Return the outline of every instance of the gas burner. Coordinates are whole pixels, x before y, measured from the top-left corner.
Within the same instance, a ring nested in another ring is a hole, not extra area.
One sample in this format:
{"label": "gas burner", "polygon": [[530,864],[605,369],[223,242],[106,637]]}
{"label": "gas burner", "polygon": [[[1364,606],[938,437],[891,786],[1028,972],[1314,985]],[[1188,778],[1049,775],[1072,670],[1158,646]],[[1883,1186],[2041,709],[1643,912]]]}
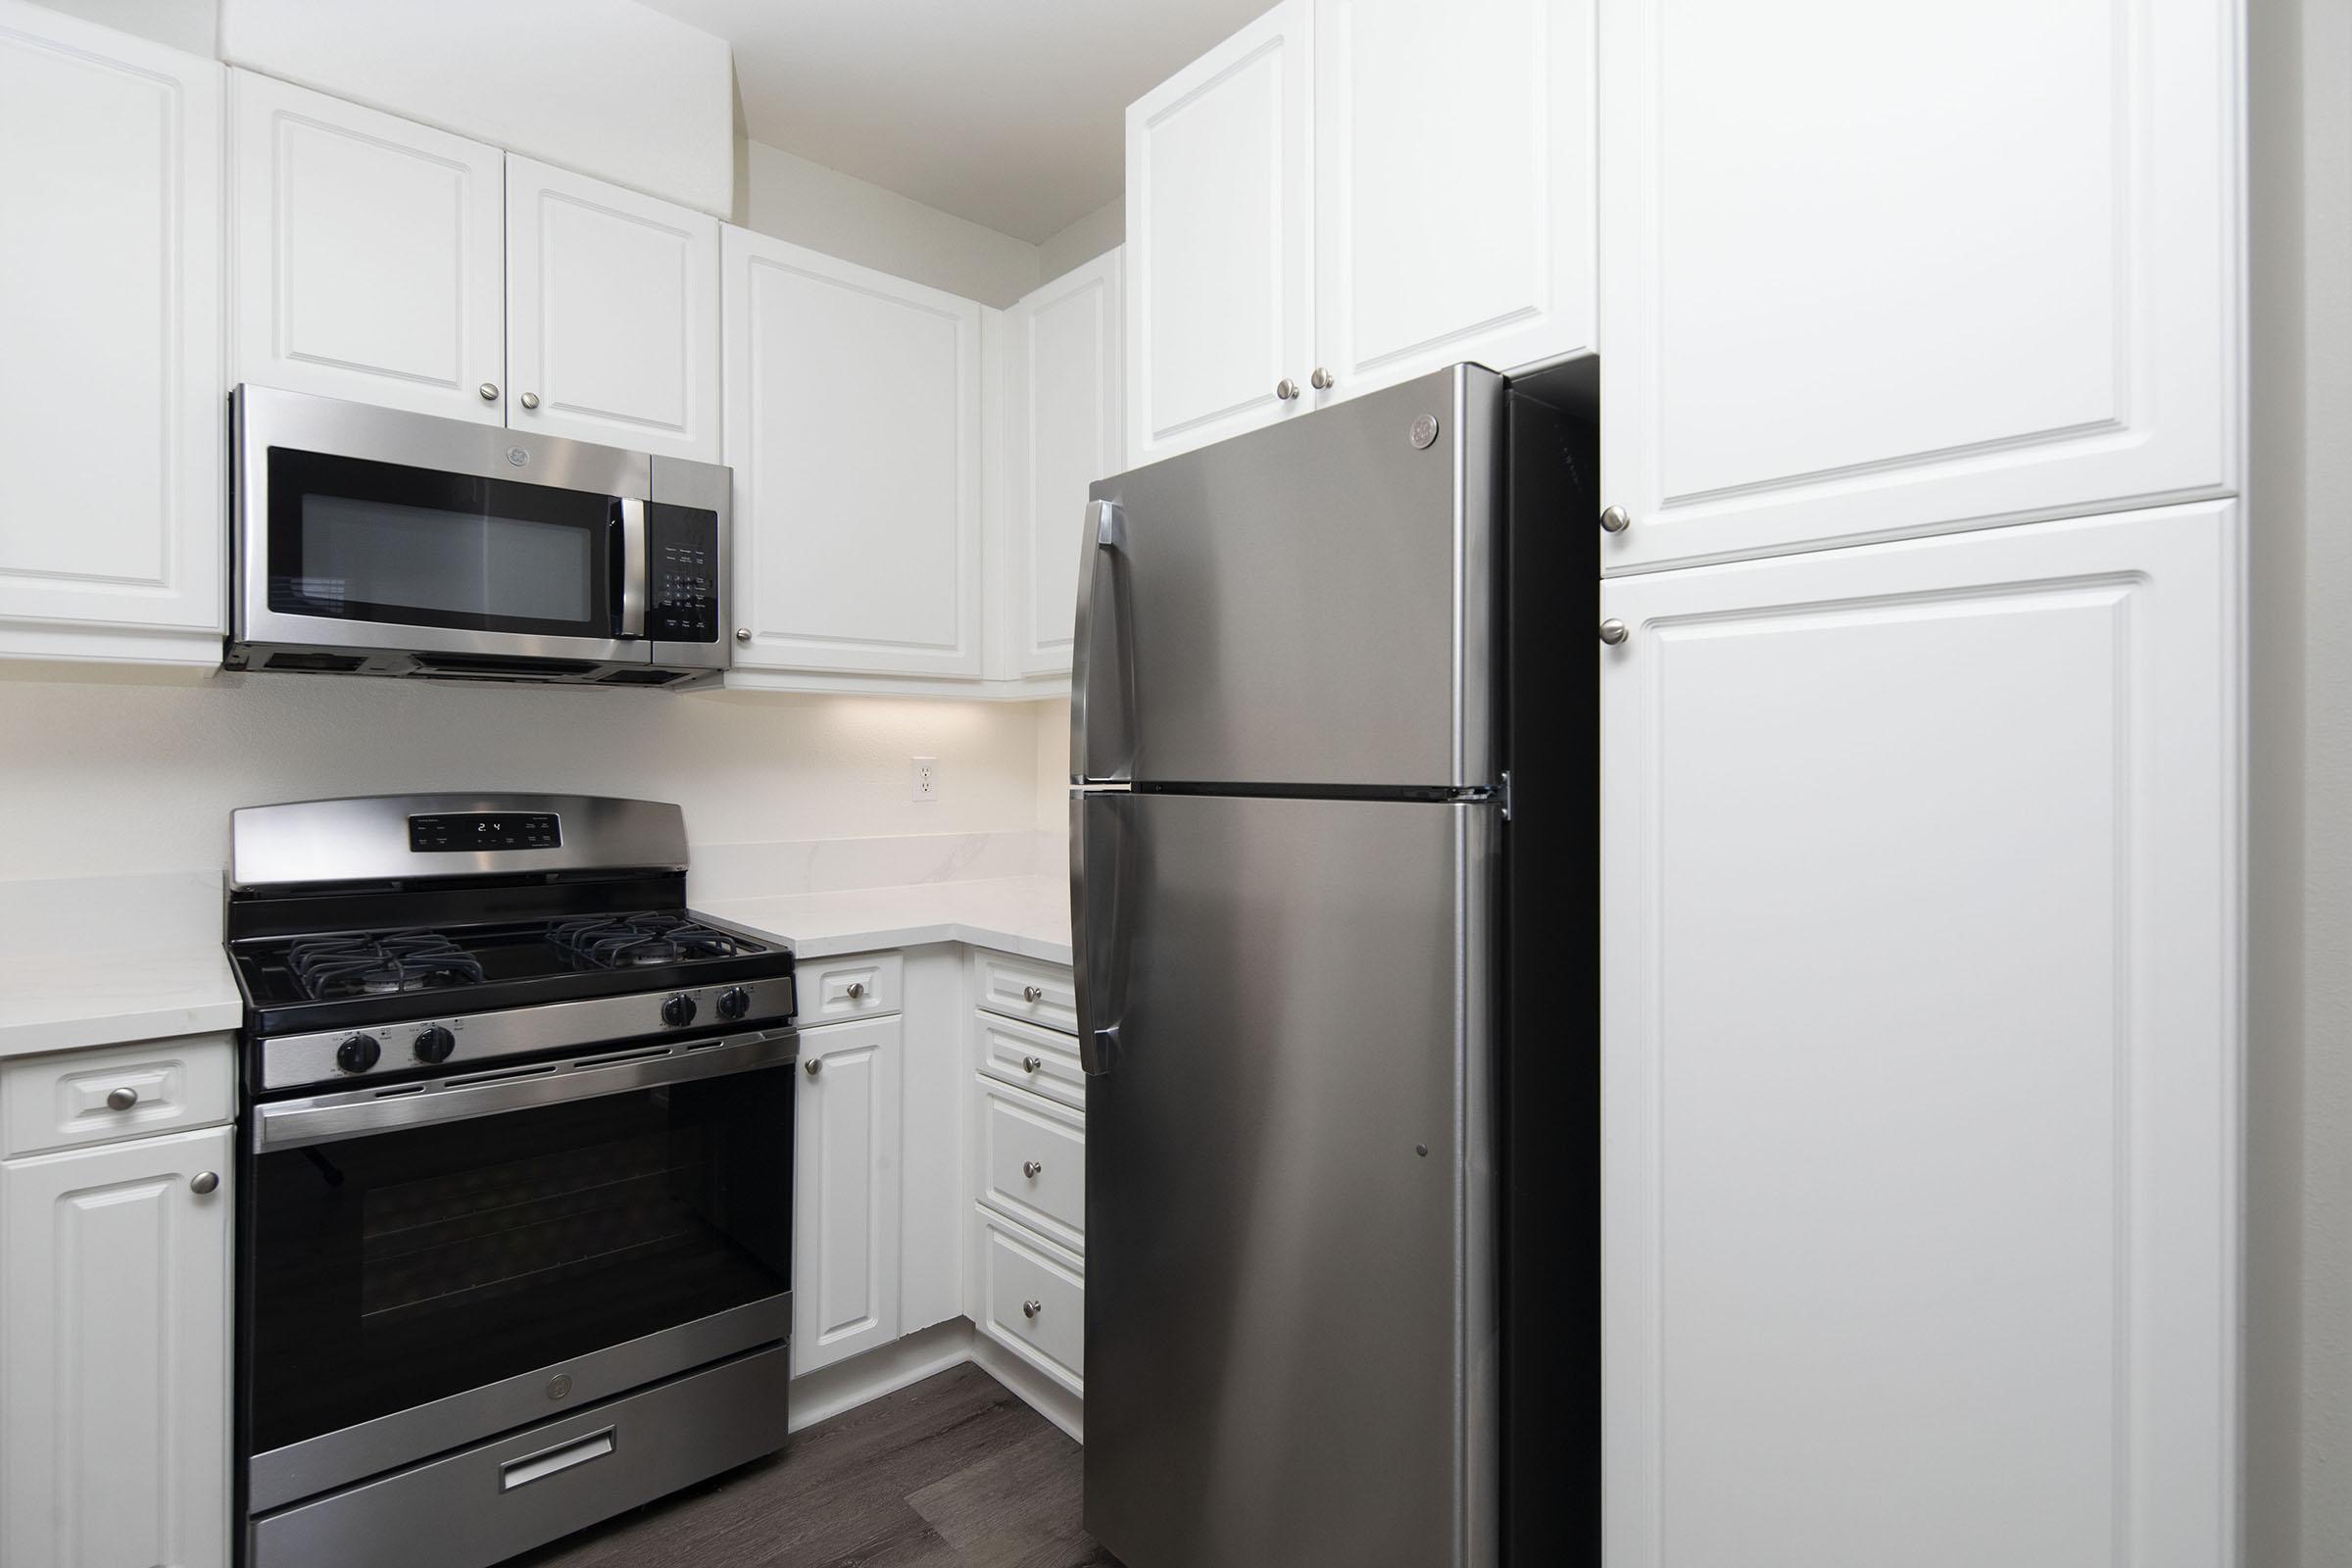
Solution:
{"label": "gas burner", "polygon": [[394,994],[482,981],[485,973],[479,961],[436,931],[411,930],[297,940],[288,951],[286,963],[305,997],[315,1001]]}
{"label": "gas burner", "polygon": [[691,959],[733,956],[747,951],[734,938],[683,916],[657,912],[570,919],[553,923],[548,930],[549,939],[577,968],[615,969],[668,964]]}

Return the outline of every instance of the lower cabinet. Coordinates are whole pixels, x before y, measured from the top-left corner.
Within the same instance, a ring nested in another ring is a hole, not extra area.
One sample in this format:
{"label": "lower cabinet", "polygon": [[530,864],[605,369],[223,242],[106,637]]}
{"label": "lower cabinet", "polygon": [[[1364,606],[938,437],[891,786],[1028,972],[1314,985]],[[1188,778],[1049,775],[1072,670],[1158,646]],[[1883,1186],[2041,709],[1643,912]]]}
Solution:
{"label": "lower cabinet", "polygon": [[894,1016],[803,1029],[800,1035],[801,1082],[795,1116],[795,1250],[793,1370],[797,1376],[892,1342],[899,1337],[902,1017]]}
{"label": "lower cabinet", "polygon": [[233,1129],[223,1126],[0,1162],[0,1242],[8,1260],[0,1281],[0,1562],[42,1568],[224,1568],[228,1560],[230,1284]]}
{"label": "lower cabinet", "polygon": [[2232,1561],[2239,1235],[2238,516],[2214,503],[1602,581],[1600,611],[1627,634],[1600,652],[1604,1527],[1609,1568],[1801,1562],[1823,1568],[1936,1562],[2204,1566]]}

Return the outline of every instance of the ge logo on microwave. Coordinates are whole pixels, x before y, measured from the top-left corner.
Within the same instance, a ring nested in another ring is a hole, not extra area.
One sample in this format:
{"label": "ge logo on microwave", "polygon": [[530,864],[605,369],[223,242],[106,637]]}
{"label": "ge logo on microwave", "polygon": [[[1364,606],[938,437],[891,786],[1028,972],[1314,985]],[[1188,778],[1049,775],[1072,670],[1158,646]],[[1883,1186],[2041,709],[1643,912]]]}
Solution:
{"label": "ge logo on microwave", "polygon": [[519,467],[526,466],[529,461],[529,454],[527,450],[518,446],[507,448],[506,457],[510,465]]}

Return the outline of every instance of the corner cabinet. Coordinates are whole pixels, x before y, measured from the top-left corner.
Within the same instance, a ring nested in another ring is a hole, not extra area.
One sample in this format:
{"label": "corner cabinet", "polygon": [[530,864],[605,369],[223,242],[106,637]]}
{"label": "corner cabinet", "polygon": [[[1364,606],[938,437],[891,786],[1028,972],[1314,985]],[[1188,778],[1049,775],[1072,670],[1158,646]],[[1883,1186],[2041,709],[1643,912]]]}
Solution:
{"label": "corner cabinet", "polygon": [[967,300],[729,225],[723,233],[725,461],[733,469],[732,583],[735,647],[729,686],[828,689],[888,689],[892,681],[982,674],[981,571],[980,306]]}
{"label": "corner cabinet", "polygon": [[2198,1568],[2234,1562],[2239,1259],[2239,515],[2219,502],[1606,580],[1600,608],[1627,635],[1600,652],[1604,1525],[1607,1568],[1690,1568],[1771,1560],[1848,1568],[1916,1561],[2101,1563]]}
{"label": "corner cabinet", "polygon": [[2146,505],[2238,489],[2242,18],[2238,0],[2054,0],[2028,9],[1951,7],[1927,24],[1916,7],[1755,6],[1746,0],[1649,0],[1601,8],[1601,82],[1608,136],[1602,151],[1602,499],[1631,522],[1597,546],[1603,571],[1636,570]]}
{"label": "corner cabinet", "polygon": [[217,665],[224,623],[220,335],[221,67],[18,0],[0,0],[0,655]]}
{"label": "corner cabinet", "polygon": [[900,1225],[902,1017],[893,1016],[805,1028],[800,1032],[800,1085],[795,1116],[795,1264],[792,1367],[795,1377],[889,1343],[900,1335]]}

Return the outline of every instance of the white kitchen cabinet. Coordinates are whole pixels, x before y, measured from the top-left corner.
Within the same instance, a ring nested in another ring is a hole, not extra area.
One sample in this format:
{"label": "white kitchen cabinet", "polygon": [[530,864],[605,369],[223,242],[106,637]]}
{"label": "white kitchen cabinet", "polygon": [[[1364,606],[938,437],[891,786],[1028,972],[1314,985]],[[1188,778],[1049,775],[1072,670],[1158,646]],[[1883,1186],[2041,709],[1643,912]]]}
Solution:
{"label": "white kitchen cabinet", "polygon": [[1126,376],[1127,461],[1141,465],[1301,411],[1315,345],[1312,304],[1311,7],[1309,0],[1285,0],[1131,105],[1126,112]]}
{"label": "white kitchen cabinet", "polygon": [[[224,1568],[229,1560],[230,1424],[229,1399],[232,1128],[215,1128],[0,1163],[0,1237],[8,1261],[0,1276],[0,1561],[43,1568]],[[218,1184],[202,1195],[190,1185],[208,1172]]]}
{"label": "white kitchen cabinet", "polygon": [[724,234],[726,461],[733,469],[732,587],[737,639],[728,684],[793,686],[805,672],[970,679],[981,675],[980,308],[972,302],[729,225]]}
{"label": "white kitchen cabinet", "polygon": [[1315,348],[1312,399],[1327,402],[1471,359],[1501,370],[1592,350],[1594,315],[1594,24],[1592,0],[1486,0],[1434,14],[1422,0],[1314,0]]}
{"label": "white kitchen cabinet", "polygon": [[506,167],[507,352],[512,427],[713,464],[720,455],[719,223],[709,216],[510,154]]}
{"label": "white kitchen cabinet", "polygon": [[1004,533],[1000,572],[991,577],[990,592],[999,596],[1005,667],[990,671],[1012,677],[1066,676],[1070,670],[1083,516],[1091,484],[1123,469],[1121,252],[1115,249],[1030,293],[1005,314],[1003,377]]}
{"label": "white kitchen cabinet", "polygon": [[2239,1212],[2239,521],[2233,503],[2211,503],[1606,580],[1600,610],[1630,634],[1600,654],[1604,1537],[1608,1568],[2130,1562],[2152,1568],[2211,1568],[2235,1562]]}
{"label": "white kitchen cabinet", "polygon": [[221,71],[218,65],[17,0],[0,0],[0,655],[218,664],[224,604],[220,318]]}
{"label": "white kitchen cabinet", "polygon": [[796,1377],[899,1338],[902,1018],[896,1016],[804,1029],[800,1035],[800,1080],[795,1118],[795,1249],[793,1370]]}
{"label": "white kitchen cabinet", "polygon": [[232,171],[231,379],[496,425],[505,419],[505,156],[496,148],[249,72],[230,72]]}
{"label": "white kitchen cabinet", "polygon": [[2238,472],[2239,0],[2007,0],[1936,11],[1810,0],[1763,7],[1740,0],[1653,0],[1601,8],[1600,61],[1605,136],[1600,304],[1603,504],[1625,509],[1632,525],[1598,544],[1603,569],[1619,571],[2145,505],[2236,489]]}

